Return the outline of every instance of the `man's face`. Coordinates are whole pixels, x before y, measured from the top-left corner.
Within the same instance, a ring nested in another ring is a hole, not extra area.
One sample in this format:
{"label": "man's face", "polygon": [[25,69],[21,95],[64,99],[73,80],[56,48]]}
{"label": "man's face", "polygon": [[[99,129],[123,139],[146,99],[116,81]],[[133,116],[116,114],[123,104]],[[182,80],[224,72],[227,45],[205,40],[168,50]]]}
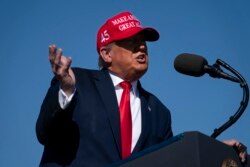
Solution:
{"label": "man's face", "polygon": [[111,64],[109,68],[108,69],[115,73],[117,75],[125,80],[132,81],[139,79],[147,70],[148,66],[148,54],[146,42],[143,35],[142,34],[138,34],[130,38],[123,40],[114,42],[109,53],[112,60],[111,59]]}

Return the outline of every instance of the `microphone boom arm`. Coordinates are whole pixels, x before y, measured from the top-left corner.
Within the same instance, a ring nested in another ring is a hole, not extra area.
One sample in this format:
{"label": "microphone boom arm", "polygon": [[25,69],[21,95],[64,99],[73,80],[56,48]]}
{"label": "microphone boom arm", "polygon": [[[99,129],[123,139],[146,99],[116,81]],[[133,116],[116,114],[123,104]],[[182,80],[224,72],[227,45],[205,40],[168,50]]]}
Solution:
{"label": "microphone boom arm", "polygon": [[239,79],[241,88],[243,88],[243,96],[242,100],[240,104],[240,106],[237,111],[233,116],[230,116],[229,120],[221,126],[218,128],[214,129],[214,131],[212,135],[211,136],[212,138],[216,138],[218,136],[224,131],[236,122],[244,112],[248,104],[249,98],[249,90],[247,82],[245,80],[239,72],[238,72],[229,65],[223,61],[219,59],[217,59],[216,63],[219,65],[223,66],[223,67],[231,72]]}

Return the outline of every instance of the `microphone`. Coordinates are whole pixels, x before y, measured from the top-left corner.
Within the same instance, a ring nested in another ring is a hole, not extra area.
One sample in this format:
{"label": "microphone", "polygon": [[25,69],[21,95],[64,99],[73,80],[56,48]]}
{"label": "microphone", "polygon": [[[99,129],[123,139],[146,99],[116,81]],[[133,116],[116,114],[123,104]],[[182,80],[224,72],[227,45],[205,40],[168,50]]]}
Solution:
{"label": "microphone", "polygon": [[212,77],[217,78],[222,78],[236,82],[240,83],[240,81],[239,79],[224,72],[223,71],[219,66],[218,62],[211,66],[210,64],[209,66],[207,60],[203,57],[198,55],[186,53],[182,53],[176,57],[174,63],[174,67],[176,70],[177,71],[183,74],[184,74],[197,77],[203,76],[206,72],[207,73]]}
{"label": "microphone", "polygon": [[[208,64],[207,60],[201,56],[193,54],[185,53],[181,53],[183,54],[178,55],[175,60],[174,63],[175,70],[183,74],[199,77],[207,73],[212,77],[222,78],[233,81],[234,82],[240,83],[241,88],[243,88],[243,97],[241,103],[240,101],[240,106],[237,111],[233,116],[230,116],[229,120],[222,125],[218,128],[216,128],[211,136],[213,138],[215,138],[228,128],[238,120],[245,110],[248,104],[249,98],[249,90],[247,82],[245,80],[241,74],[229,65],[223,61],[219,59],[217,59],[216,63],[212,66]],[[223,70],[219,67],[221,66],[228,70],[233,74],[237,77],[235,77],[230,75],[222,71]]]}

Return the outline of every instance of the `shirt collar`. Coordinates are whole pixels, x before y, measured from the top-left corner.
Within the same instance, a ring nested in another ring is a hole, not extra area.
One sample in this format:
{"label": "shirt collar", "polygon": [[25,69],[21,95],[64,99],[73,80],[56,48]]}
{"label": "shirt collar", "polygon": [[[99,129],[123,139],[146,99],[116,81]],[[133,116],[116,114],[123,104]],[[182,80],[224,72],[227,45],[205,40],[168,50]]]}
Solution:
{"label": "shirt collar", "polygon": [[[109,71],[109,74],[111,78],[115,88],[120,88],[119,84],[123,81],[124,81],[124,80],[113,73]],[[137,90],[137,85],[138,81],[137,80],[132,82],[131,81],[132,88],[132,92],[135,94]]]}

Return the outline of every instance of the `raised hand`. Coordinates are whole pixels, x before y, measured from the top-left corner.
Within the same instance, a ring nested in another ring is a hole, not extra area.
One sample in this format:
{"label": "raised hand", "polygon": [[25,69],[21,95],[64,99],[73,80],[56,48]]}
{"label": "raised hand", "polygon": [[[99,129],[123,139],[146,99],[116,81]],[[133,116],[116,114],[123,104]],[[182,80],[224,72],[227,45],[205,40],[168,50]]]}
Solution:
{"label": "raised hand", "polygon": [[74,92],[76,80],[75,82],[75,76],[70,66],[72,61],[70,57],[67,57],[62,54],[62,49],[57,47],[56,45],[49,45],[49,59],[52,69],[53,72],[58,80],[59,80],[61,88],[68,96],[72,94]]}

